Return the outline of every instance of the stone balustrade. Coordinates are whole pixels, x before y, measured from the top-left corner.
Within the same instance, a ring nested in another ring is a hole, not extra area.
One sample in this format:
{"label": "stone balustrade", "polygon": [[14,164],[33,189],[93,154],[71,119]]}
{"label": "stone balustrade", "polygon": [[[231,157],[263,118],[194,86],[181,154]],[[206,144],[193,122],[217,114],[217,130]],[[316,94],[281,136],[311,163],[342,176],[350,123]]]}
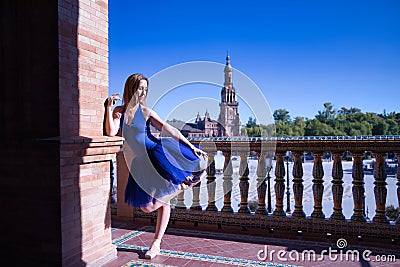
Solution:
{"label": "stone balustrade", "polygon": [[[385,157],[389,151],[394,153],[400,162],[400,136],[373,136],[345,137],[332,137],[240,138],[192,138],[190,142],[200,145],[208,154],[210,163],[207,169],[207,187],[194,186],[193,191],[193,201],[190,207],[185,206],[183,193],[178,195],[174,209],[171,215],[171,220],[178,221],[193,222],[196,226],[200,223],[218,225],[219,229],[225,225],[264,229],[320,234],[325,233],[350,236],[366,236],[396,240],[400,239],[400,217],[394,222],[389,222],[385,215],[387,192],[385,165]],[[366,151],[370,151],[376,160],[374,175],[374,188],[375,208],[375,214],[371,221],[366,219],[363,156]],[[353,213],[350,218],[344,218],[342,205],[344,192],[342,157],[345,152],[350,152],[352,156],[352,195],[354,206]],[[303,209],[303,156],[305,151],[312,153],[313,159],[312,179],[313,209],[311,215],[307,216]],[[251,151],[258,156],[258,161],[256,173],[258,203],[255,212],[251,212],[248,201],[249,191],[249,174],[248,157]],[[216,181],[217,173],[214,159],[218,150],[223,152],[224,164],[222,177],[223,207],[219,210],[216,205],[216,193],[218,189]],[[236,213],[232,207],[232,196],[233,178],[232,155],[240,159],[239,172],[240,206]],[[290,203],[284,204],[285,192],[287,188],[289,176],[288,150],[292,157],[292,185],[294,200],[294,212],[290,213]],[[324,214],[323,210],[324,188],[324,181],[330,180],[332,184],[332,202],[333,209],[330,214]],[[330,151],[332,168],[332,173],[325,173],[322,162],[322,155]],[[155,218],[157,214],[146,214],[139,210],[135,210],[133,214],[134,218]],[[397,176],[397,198],[400,207],[400,172],[398,167]],[[200,206],[200,195],[208,196],[208,206]],[[272,189],[275,196],[275,207],[271,207],[271,193]],[[267,163],[271,162],[273,156],[275,165],[270,167]],[[287,170],[284,169],[287,162]]]}

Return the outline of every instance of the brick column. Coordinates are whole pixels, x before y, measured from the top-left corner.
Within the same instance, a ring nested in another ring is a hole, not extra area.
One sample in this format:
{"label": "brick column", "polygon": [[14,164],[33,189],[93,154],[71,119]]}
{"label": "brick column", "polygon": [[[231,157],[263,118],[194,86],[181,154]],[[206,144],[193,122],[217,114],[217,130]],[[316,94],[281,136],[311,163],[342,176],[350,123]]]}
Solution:
{"label": "brick column", "polygon": [[87,266],[97,266],[108,262],[116,257],[116,249],[112,242],[111,234],[110,185],[110,160],[115,159],[115,154],[119,151],[122,144],[121,138],[117,137],[94,137],[92,138],[80,137],[62,139],[60,148],[61,210],[62,244],[62,258],[63,266],[76,266],[83,263]]}
{"label": "brick column", "polygon": [[61,195],[62,247],[62,260],[63,266],[76,266],[83,263],[87,266],[98,266],[116,257],[116,248],[111,243],[111,220],[109,203],[110,187],[110,160],[114,159],[122,143],[122,138],[117,137],[111,138],[103,137],[104,101],[108,95],[108,0],[58,0],[58,29],[59,65],[59,96],[60,154]]}
{"label": "brick column", "polygon": [[0,64],[0,125],[4,127],[0,133],[0,167],[4,171],[0,186],[7,192],[0,195],[6,197],[3,213],[7,215],[2,221],[4,225],[1,235],[5,240],[11,240],[1,253],[10,259],[2,257],[2,263],[8,266],[13,264],[34,266],[98,266],[116,256],[116,249],[111,244],[109,197],[110,189],[110,163],[122,142],[122,138],[108,138],[103,136],[104,101],[108,94],[108,0],[83,0],[29,1],[0,1],[1,32],[0,45],[2,53]]}
{"label": "brick column", "polygon": [[59,0],[58,10],[59,14],[59,75],[60,109],[60,136],[103,136],[103,119],[104,113],[103,104],[108,95],[108,0],[95,1],[87,0]]}

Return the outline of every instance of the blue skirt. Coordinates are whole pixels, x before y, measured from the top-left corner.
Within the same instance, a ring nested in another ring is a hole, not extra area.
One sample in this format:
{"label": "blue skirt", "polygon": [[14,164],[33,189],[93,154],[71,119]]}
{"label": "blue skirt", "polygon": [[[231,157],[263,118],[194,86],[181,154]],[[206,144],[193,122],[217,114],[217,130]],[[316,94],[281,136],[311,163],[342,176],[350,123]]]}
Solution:
{"label": "blue skirt", "polygon": [[[157,199],[175,193],[178,189],[179,185],[188,177],[205,169],[204,163],[193,152],[188,146],[172,138],[162,138],[151,148],[147,150],[147,154],[148,158],[144,159],[143,158],[135,159],[131,167],[125,193],[125,203],[137,208],[146,206],[150,203],[155,203]],[[148,161],[152,168],[147,168]],[[154,179],[153,185],[149,180]],[[153,176],[161,177],[161,183],[159,178]]]}

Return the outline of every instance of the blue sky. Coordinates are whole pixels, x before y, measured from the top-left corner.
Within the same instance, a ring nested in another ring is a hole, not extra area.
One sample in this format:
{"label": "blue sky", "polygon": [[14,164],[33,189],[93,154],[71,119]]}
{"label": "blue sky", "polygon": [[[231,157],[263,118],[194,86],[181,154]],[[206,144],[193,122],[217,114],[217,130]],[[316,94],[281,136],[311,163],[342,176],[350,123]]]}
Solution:
{"label": "blue sky", "polygon": [[[210,61],[224,64],[227,48],[231,57],[232,66],[252,79],[262,91],[272,111],[281,108],[287,109],[292,117],[300,116],[312,118],[323,108],[323,103],[330,102],[338,109],[342,107],[358,107],[364,112],[382,113],[385,108],[387,112],[400,111],[400,1],[342,1],[338,0],[294,1],[166,1],[137,1],[119,0],[109,2],[109,53],[110,93],[123,92],[124,79],[132,73],[139,72],[149,77],[166,68],[181,63],[195,61]],[[185,93],[178,92],[156,110],[164,120],[171,110],[171,105],[196,97],[200,86],[184,86]],[[219,99],[220,87],[208,86],[203,92],[209,97]],[[199,112],[204,115],[206,106],[193,106],[186,111],[194,116]],[[242,120],[246,122],[250,113],[242,105],[238,105]],[[247,88],[236,88],[239,93]],[[221,69],[221,84],[223,81],[223,69]],[[211,113],[212,117],[219,115]]]}

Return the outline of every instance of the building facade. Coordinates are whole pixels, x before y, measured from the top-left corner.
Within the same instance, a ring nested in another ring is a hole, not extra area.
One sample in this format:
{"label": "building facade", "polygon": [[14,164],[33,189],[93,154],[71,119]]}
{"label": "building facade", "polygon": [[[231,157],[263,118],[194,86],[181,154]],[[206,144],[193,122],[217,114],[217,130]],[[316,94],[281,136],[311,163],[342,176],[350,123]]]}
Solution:
{"label": "building facade", "polygon": [[222,134],[219,136],[228,136],[226,137],[239,136],[240,134],[240,120],[238,110],[238,106],[239,104],[236,98],[236,90],[233,85],[232,76],[232,68],[230,64],[230,58],[227,54],[226,60],[226,64],[224,70],[225,79],[224,82],[224,86],[221,91],[221,95],[220,112],[218,120],[222,126],[220,133]]}

